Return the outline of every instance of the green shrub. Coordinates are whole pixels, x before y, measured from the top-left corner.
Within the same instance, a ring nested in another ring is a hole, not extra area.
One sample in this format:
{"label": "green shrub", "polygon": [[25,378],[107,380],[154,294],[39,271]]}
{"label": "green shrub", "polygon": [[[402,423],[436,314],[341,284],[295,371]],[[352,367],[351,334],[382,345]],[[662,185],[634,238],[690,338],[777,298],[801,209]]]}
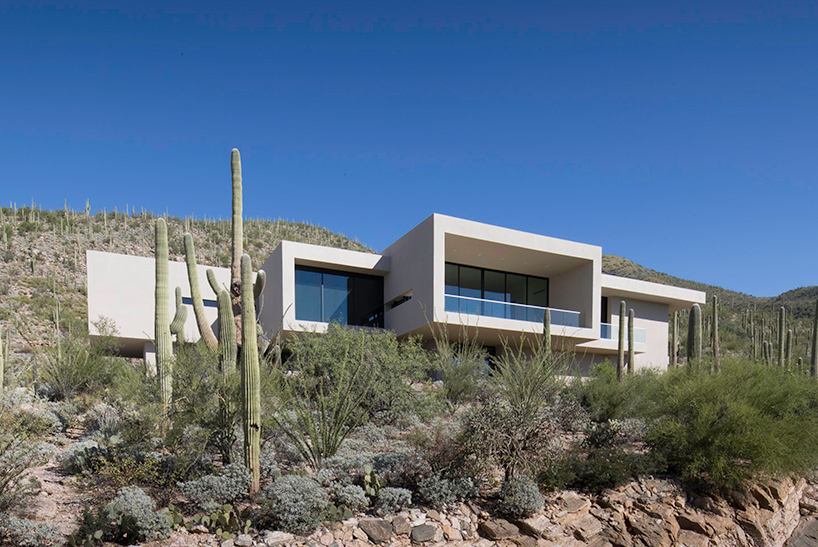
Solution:
{"label": "green shrub", "polygon": [[261,492],[261,520],[269,523],[287,532],[299,534],[308,534],[317,528],[323,521],[330,506],[328,495],[315,480],[308,477],[293,475],[288,475],[278,478]]}
{"label": "green shrub", "polygon": [[537,513],[543,508],[544,501],[535,482],[529,477],[525,475],[517,475],[505,480],[499,494],[498,506],[502,512],[509,516],[516,518],[525,518]]}
{"label": "green shrub", "polygon": [[115,498],[106,506],[104,511],[109,526],[105,532],[106,538],[121,544],[132,544],[138,542],[151,541],[168,537],[171,531],[171,526],[167,511],[155,511],[155,503],[140,487],[126,487],[119,490]]}
{"label": "green shrub", "polygon": [[0,407],[0,515],[19,502],[38,487],[36,481],[26,476],[27,470],[47,461],[54,454],[54,447],[40,440],[39,436],[43,434],[43,424],[36,415],[26,412],[20,412],[17,408]]}
{"label": "green shrub", "polygon": [[369,505],[369,501],[362,487],[355,485],[343,485],[338,488],[335,493],[335,499],[337,504],[353,511],[361,511]]}
{"label": "green shrub", "polygon": [[412,451],[392,451],[379,454],[373,460],[372,467],[385,485],[406,488],[412,490],[416,489],[419,481],[430,477],[434,474],[429,463],[416,452]]}
{"label": "green shrub", "polygon": [[570,451],[547,467],[538,478],[540,484],[547,490],[573,489],[598,494],[606,489],[620,486],[635,478],[653,473],[655,469],[651,455],[625,452],[621,447],[593,447],[586,453]]}
{"label": "green shrub", "polygon": [[205,513],[212,513],[225,504],[231,504],[246,495],[252,478],[245,466],[241,464],[235,463],[223,467],[218,474],[206,475],[197,479],[178,484],[183,495]]}
{"label": "green shrub", "polygon": [[63,470],[69,474],[78,474],[90,468],[90,459],[100,447],[98,442],[93,440],[77,441],[64,450],[59,459]]}
{"label": "green shrub", "polygon": [[60,544],[60,532],[57,527],[49,524],[43,524],[9,514],[0,514],[0,545],[12,545],[22,547],[46,547]]}
{"label": "green shrub", "polygon": [[768,367],[741,359],[725,360],[720,374],[710,374],[706,371],[685,369],[670,371],[660,378],[652,395],[650,418],[646,440],[658,465],[668,472],[678,476],[692,486],[710,490],[733,490],[761,473],[768,475],[807,473],[818,464],[818,383],[807,381],[778,367]]}
{"label": "green shrub", "polygon": [[459,502],[475,498],[479,493],[477,488],[472,480],[468,478],[458,478],[448,479],[436,475],[421,480],[418,485],[417,492],[420,496],[422,500],[434,509],[441,509],[454,505]]}
{"label": "green shrub", "polygon": [[381,515],[391,515],[399,512],[409,507],[412,502],[412,496],[409,490],[402,488],[384,487],[379,490],[377,496],[376,507]]}

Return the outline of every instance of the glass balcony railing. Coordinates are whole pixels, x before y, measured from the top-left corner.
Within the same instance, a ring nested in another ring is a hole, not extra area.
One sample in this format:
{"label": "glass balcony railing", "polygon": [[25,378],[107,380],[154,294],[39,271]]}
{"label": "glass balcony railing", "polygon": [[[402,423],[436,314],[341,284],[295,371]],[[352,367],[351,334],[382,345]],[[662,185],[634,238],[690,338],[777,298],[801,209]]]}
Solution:
{"label": "glass balcony railing", "polygon": [[451,312],[510,319],[543,323],[545,310],[549,308],[552,325],[572,327],[579,327],[580,317],[580,312],[496,301],[470,297],[451,295],[445,295],[445,311]]}
{"label": "glass balcony railing", "polygon": [[[600,338],[617,341],[619,337],[618,326],[614,327],[612,324],[602,323],[601,326],[601,334]],[[646,343],[646,329],[635,327],[634,330],[634,343]]]}

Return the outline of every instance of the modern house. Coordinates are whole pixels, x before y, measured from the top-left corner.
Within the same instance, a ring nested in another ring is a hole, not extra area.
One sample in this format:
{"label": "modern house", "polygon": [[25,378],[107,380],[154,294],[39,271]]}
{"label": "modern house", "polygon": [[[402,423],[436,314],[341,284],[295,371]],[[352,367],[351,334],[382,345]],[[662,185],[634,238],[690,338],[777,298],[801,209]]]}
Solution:
{"label": "modern house", "polygon": [[[268,279],[260,304],[259,320],[266,337],[306,331],[324,331],[331,321],[366,328],[386,328],[401,336],[419,335],[430,341],[435,331],[446,330],[451,340],[467,335],[494,352],[504,344],[515,346],[542,335],[545,309],[550,310],[553,347],[575,351],[583,367],[617,354],[620,300],[635,311],[635,367],[665,368],[668,363],[668,314],[705,301],[704,292],[601,274],[602,248],[446,216],[434,213],[382,252],[375,254],[283,241],[263,264]],[[122,352],[151,358],[153,323],[153,259],[124,256],[88,251],[88,311],[90,333],[97,334],[94,322],[101,316],[111,318],[118,327]],[[189,290],[184,262],[170,263],[170,287],[179,286],[189,303]],[[215,296],[206,282],[200,287],[212,321],[216,321]],[[186,327],[186,337],[194,341],[198,337],[191,311]],[[228,269],[213,268],[219,279],[229,280]],[[200,266],[200,279],[204,281],[206,266]]]}

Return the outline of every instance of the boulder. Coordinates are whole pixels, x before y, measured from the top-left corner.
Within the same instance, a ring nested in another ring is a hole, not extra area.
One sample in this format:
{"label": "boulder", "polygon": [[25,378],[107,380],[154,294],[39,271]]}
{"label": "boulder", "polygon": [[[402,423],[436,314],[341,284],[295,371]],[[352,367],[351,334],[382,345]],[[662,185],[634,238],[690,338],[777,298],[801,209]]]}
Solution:
{"label": "boulder", "polygon": [[413,543],[422,543],[433,540],[435,538],[436,528],[431,525],[424,524],[422,525],[416,526],[411,529],[410,537]]}
{"label": "boulder", "polygon": [[479,526],[479,530],[486,538],[493,540],[505,539],[519,536],[520,534],[518,527],[503,519],[492,519],[481,522]]}
{"label": "boulder", "polygon": [[393,529],[391,523],[383,519],[364,519],[359,522],[359,526],[364,532],[371,542],[376,544],[388,541],[391,537]]}

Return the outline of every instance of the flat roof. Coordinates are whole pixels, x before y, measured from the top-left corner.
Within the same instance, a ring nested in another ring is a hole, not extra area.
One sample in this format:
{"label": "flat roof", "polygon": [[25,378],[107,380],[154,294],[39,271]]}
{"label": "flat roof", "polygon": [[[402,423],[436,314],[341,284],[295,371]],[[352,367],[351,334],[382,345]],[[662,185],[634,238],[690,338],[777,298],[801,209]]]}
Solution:
{"label": "flat roof", "polygon": [[613,296],[651,302],[664,303],[669,305],[671,312],[686,309],[695,304],[703,304],[707,301],[705,292],[668,285],[606,274],[601,274],[602,296]]}

